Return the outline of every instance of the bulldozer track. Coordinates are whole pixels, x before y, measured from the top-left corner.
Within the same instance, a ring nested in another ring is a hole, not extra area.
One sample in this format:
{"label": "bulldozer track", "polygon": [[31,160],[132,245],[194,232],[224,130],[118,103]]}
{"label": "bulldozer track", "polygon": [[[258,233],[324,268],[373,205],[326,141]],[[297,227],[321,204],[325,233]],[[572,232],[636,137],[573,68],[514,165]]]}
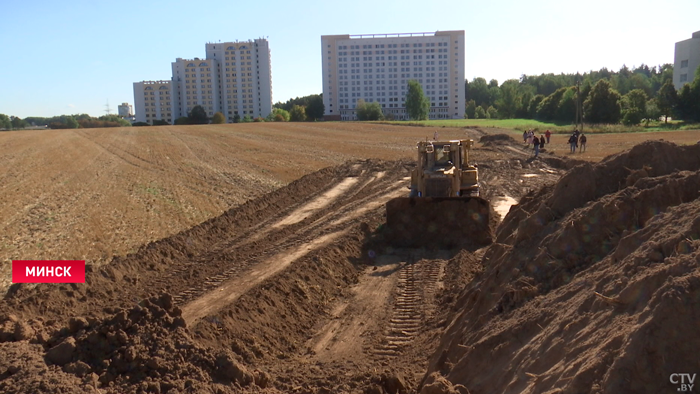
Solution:
{"label": "bulldozer track", "polygon": [[[327,214],[312,213],[298,223],[281,226],[276,226],[277,223],[283,222],[292,214],[309,202],[301,203],[255,226],[228,240],[215,245],[209,252],[197,257],[175,269],[166,277],[159,278],[156,286],[166,286],[171,277],[186,275],[211,258],[226,256],[232,256],[230,268],[206,278],[189,288],[174,294],[174,304],[183,305],[211,291],[230,279],[243,275],[259,263],[286,250],[306,244],[321,235],[337,231],[345,227],[343,219],[350,215],[363,215],[363,208],[376,209],[370,205],[397,189],[401,190],[401,181],[387,183],[382,174],[364,173],[358,175],[359,180],[355,183],[356,187],[351,189],[340,198],[330,204],[333,209]],[[308,201],[312,201],[337,185],[337,183],[313,195]],[[259,246],[260,242],[273,246],[261,251]]]}
{"label": "bulldozer track", "polygon": [[428,315],[432,312],[436,289],[444,270],[444,263],[425,260],[415,261],[415,256],[411,254],[406,265],[399,271],[397,281],[397,294],[392,307],[392,311],[383,340],[373,350],[373,354],[380,357],[395,357],[412,344],[415,338],[421,331]]}

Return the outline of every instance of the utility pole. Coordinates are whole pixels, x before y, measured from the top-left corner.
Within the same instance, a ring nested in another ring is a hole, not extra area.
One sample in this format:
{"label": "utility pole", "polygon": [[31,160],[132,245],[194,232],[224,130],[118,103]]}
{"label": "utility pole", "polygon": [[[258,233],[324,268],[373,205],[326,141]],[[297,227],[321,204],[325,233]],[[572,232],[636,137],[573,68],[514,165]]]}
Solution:
{"label": "utility pole", "polygon": [[[576,83],[577,100],[576,105],[576,122],[575,120],[576,126],[575,126],[582,134],[583,132],[583,112],[581,104],[581,94],[580,81],[577,80]],[[580,129],[579,127],[580,124]]]}
{"label": "utility pole", "polygon": [[105,109],[106,115],[110,115],[111,114],[111,110],[109,105],[109,101],[107,99],[107,102],[105,106]]}

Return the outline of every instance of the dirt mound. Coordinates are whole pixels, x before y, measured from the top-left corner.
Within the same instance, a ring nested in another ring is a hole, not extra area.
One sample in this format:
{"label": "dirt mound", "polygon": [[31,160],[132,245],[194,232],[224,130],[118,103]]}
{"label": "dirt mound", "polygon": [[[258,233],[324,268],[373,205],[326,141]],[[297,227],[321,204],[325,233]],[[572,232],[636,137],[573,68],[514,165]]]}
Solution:
{"label": "dirt mound", "polygon": [[[18,349],[24,347],[30,361],[24,367],[8,366],[1,378],[0,388],[22,387],[26,383],[35,384],[43,392],[63,392],[65,386],[76,385],[87,389],[100,387],[123,393],[132,392],[167,392],[173,389],[195,392],[237,392],[237,388],[253,385],[266,387],[269,382],[269,375],[259,371],[248,371],[232,352],[223,350],[212,351],[199,345],[192,339],[178,308],[173,306],[172,296],[165,294],[159,297],[146,300],[128,310],[124,309],[103,320],[79,318],[72,318],[67,326],[60,328],[47,338],[40,335],[30,338],[33,347],[25,341],[16,344],[6,343],[7,349]],[[46,369],[52,372],[47,379],[25,376],[32,371]],[[40,351],[45,357],[36,357]]]}
{"label": "dirt mound", "polygon": [[516,145],[517,143],[515,139],[511,136],[507,134],[487,134],[489,135],[484,135],[480,137],[478,142],[485,146],[502,145]]}
{"label": "dirt mound", "polygon": [[671,143],[656,141],[642,144],[625,153],[610,157],[598,164],[584,164],[571,169],[556,185],[528,194],[508,214],[498,232],[496,242],[488,248],[483,258],[484,272],[466,287],[457,301],[458,308],[427,373],[439,372],[454,384],[462,384],[472,393],[507,392],[544,392],[555,390],[570,392],[660,392],[678,389],[668,381],[672,373],[693,373],[700,368],[696,358],[700,342],[695,332],[700,322],[700,269],[700,200],[700,146],[677,146]]}
{"label": "dirt mound", "polygon": [[[403,174],[407,161],[386,162],[379,160],[354,160],[339,166],[327,168],[303,177],[282,188],[229,210],[223,214],[173,236],[144,245],[136,253],[114,258],[103,267],[86,266],[86,284],[55,285],[47,284],[32,286],[17,284],[11,286],[0,305],[0,312],[29,316],[36,315],[62,320],[74,315],[100,317],[113,313],[113,308],[127,308],[142,299],[147,298],[162,290],[176,294],[197,282],[221,272],[230,260],[243,260],[259,254],[260,244],[252,242],[225,256],[221,256],[228,243],[239,241],[243,242],[257,231],[260,224],[272,220],[296,205],[306,202],[340,180],[380,171],[391,171],[395,174]],[[286,232],[279,235],[281,237],[294,232],[295,226],[288,226]]]}

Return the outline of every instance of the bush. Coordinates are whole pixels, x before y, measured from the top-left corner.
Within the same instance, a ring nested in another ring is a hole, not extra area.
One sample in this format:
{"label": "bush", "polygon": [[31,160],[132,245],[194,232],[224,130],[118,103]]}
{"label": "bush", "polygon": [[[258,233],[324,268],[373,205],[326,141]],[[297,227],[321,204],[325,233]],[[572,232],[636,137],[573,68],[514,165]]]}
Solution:
{"label": "bush", "polygon": [[356,112],[358,120],[365,121],[374,121],[383,120],[383,115],[382,110],[380,104],[376,102],[368,103],[361,99],[357,102]]}
{"label": "bush", "polygon": [[622,120],[623,124],[628,125],[637,125],[641,123],[644,118],[644,113],[640,109],[636,108],[630,108],[624,112]]}
{"label": "bush", "polygon": [[222,124],[226,122],[225,117],[222,112],[217,112],[213,115],[212,119],[212,123],[215,124]]}

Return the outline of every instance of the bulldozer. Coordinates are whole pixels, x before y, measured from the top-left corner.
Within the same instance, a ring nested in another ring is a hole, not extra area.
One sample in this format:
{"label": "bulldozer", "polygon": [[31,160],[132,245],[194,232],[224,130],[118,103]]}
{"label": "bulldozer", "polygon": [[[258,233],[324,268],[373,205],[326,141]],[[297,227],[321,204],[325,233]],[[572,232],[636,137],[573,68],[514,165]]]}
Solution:
{"label": "bulldozer", "polygon": [[491,229],[491,208],[489,202],[479,196],[480,192],[477,165],[470,163],[469,154],[475,143],[471,139],[441,141],[421,141],[417,143],[417,166],[412,170],[408,196],[395,198],[386,203],[386,217],[387,237],[393,246],[404,247],[419,247],[446,248],[470,245],[486,245],[492,242],[493,235]]}

